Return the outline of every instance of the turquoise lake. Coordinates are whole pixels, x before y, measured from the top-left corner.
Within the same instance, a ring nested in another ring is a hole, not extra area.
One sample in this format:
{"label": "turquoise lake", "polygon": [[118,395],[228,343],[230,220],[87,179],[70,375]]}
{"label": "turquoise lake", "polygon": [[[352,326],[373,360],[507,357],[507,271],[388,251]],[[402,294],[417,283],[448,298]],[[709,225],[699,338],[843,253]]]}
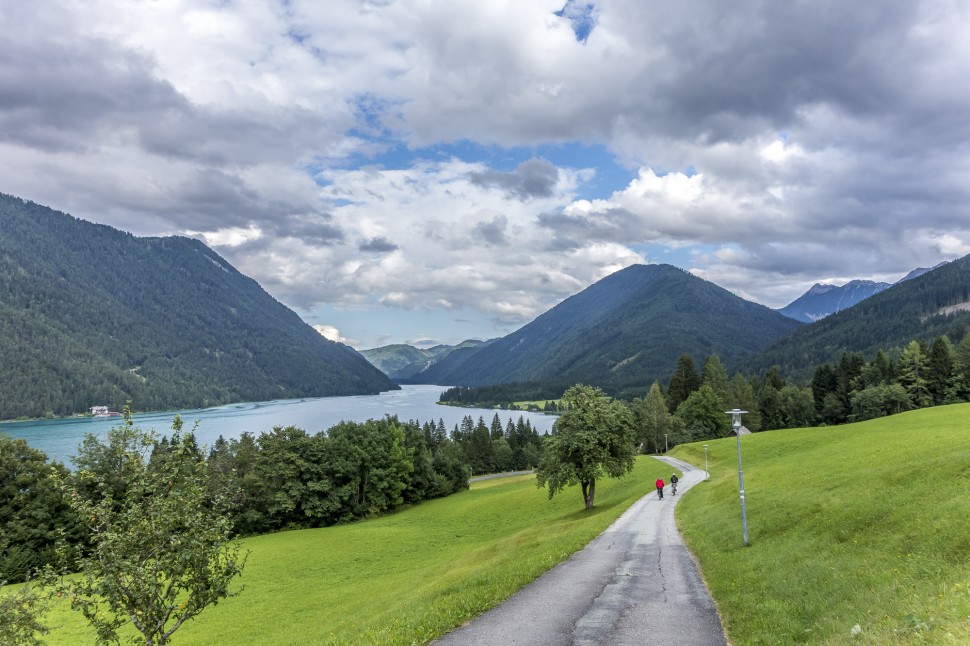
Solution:
{"label": "turquoise lake", "polygon": [[[363,421],[382,418],[386,415],[397,415],[400,420],[416,420],[422,422],[443,420],[449,432],[468,414],[477,420],[480,415],[488,425],[497,411],[504,427],[510,417],[517,420],[520,415],[529,420],[540,434],[550,431],[556,417],[539,413],[463,408],[437,405],[438,397],[447,386],[405,386],[400,390],[365,396],[311,398],[242,403],[204,409],[134,414],[135,424],[140,428],[163,434],[170,432],[172,420],[176,414],[181,415],[186,430],[198,422],[195,432],[200,444],[209,446],[221,435],[227,439],[239,437],[244,431],[257,435],[278,426],[295,426],[312,434],[325,430],[342,421]],[[100,418],[85,417],[50,420],[0,423],[0,432],[15,438],[24,438],[33,447],[44,451],[50,459],[69,464],[69,460],[88,432],[104,438],[109,428],[120,424],[120,417]]]}

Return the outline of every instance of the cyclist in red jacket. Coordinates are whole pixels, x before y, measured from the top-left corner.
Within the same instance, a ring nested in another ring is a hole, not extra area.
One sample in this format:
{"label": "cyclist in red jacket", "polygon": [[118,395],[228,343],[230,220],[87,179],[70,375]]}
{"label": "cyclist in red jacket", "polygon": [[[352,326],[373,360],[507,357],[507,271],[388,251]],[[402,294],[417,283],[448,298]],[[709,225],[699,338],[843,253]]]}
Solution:
{"label": "cyclist in red jacket", "polygon": [[657,478],[656,485],[659,499],[663,500],[663,494],[664,482],[662,478]]}

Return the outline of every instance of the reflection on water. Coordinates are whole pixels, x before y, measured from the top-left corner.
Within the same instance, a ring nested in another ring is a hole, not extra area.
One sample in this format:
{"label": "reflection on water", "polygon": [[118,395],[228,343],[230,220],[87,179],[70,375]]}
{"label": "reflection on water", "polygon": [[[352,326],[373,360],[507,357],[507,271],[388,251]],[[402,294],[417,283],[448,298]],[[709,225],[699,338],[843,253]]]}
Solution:
{"label": "reflection on water", "polygon": [[[174,414],[181,414],[186,430],[197,422],[196,434],[200,444],[210,445],[221,435],[227,439],[237,437],[246,431],[257,435],[278,426],[295,426],[312,433],[325,430],[342,421],[362,421],[394,414],[403,420],[434,421],[442,419],[449,432],[467,415],[484,418],[488,424],[497,411],[504,426],[510,417],[516,420],[522,414],[541,434],[550,431],[556,417],[535,413],[524,413],[439,406],[436,402],[444,386],[403,386],[402,390],[362,396],[315,398],[239,403],[203,409],[135,414],[136,426],[163,434],[169,432]],[[44,451],[49,458],[67,463],[88,432],[103,438],[110,428],[121,423],[121,418],[86,418],[0,423],[0,432],[16,438],[24,438],[33,447]]]}

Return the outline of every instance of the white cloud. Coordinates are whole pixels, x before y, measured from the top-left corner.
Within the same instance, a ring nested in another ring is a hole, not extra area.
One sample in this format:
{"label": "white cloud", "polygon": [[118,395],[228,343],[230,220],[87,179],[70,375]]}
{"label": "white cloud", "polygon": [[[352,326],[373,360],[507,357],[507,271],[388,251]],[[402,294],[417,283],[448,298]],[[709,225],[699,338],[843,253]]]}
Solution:
{"label": "white cloud", "polygon": [[[404,0],[260,3],[53,0],[2,4],[6,40],[0,51],[0,189],[145,236],[193,231],[291,307],[315,307],[479,310],[501,325],[518,324],[614,269],[672,250],[693,251],[695,273],[774,305],[829,276],[879,277],[963,255],[970,250],[970,127],[965,115],[970,111],[970,13],[954,3],[904,0],[820,7],[811,3],[737,2],[728,13],[717,0],[675,3],[652,0],[599,0],[589,14],[592,29],[581,43],[570,20],[581,2],[559,17],[564,1],[505,2]],[[550,161],[532,147],[572,143],[604,148],[637,174],[627,185],[596,189],[595,163]],[[427,145],[420,159],[409,157],[407,145]],[[460,159],[463,143],[474,151]]]}
{"label": "white cloud", "polygon": [[348,339],[342,336],[339,330],[335,326],[329,325],[322,325],[318,324],[312,326],[316,331],[329,340],[345,344],[358,349],[359,345],[360,345],[358,341]]}
{"label": "white cloud", "polygon": [[236,227],[232,227],[209,232],[199,232],[188,230],[184,231],[185,235],[201,237],[207,245],[217,247],[237,247],[243,244],[260,239],[263,235],[262,231],[257,227],[252,225],[246,228]]}

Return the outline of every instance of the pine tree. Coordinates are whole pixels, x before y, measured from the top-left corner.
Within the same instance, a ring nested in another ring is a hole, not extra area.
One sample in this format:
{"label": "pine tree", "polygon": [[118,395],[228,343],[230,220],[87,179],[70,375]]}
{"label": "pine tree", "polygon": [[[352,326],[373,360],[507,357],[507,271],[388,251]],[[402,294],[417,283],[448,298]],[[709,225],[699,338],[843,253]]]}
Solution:
{"label": "pine tree", "polygon": [[688,354],[682,354],[678,360],[677,366],[670,379],[667,396],[668,410],[674,410],[694,392],[700,387],[700,382],[692,356]]}
{"label": "pine tree", "polygon": [[706,360],[703,368],[702,385],[708,385],[726,406],[729,395],[728,388],[728,378],[725,369],[717,354],[712,354]]}
{"label": "pine tree", "polygon": [[665,442],[665,435],[671,434],[671,417],[669,413],[660,383],[655,381],[645,398],[634,400],[632,407],[638,446],[642,453],[659,453],[664,450]]}
{"label": "pine tree", "polygon": [[944,335],[933,340],[927,362],[927,386],[934,405],[944,404],[947,398],[947,389],[952,377],[954,366],[954,349],[948,336]]}
{"label": "pine tree", "polygon": [[914,407],[921,408],[931,404],[932,399],[926,378],[928,361],[918,341],[913,340],[907,345],[899,359],[899,382],[906,390]]}

